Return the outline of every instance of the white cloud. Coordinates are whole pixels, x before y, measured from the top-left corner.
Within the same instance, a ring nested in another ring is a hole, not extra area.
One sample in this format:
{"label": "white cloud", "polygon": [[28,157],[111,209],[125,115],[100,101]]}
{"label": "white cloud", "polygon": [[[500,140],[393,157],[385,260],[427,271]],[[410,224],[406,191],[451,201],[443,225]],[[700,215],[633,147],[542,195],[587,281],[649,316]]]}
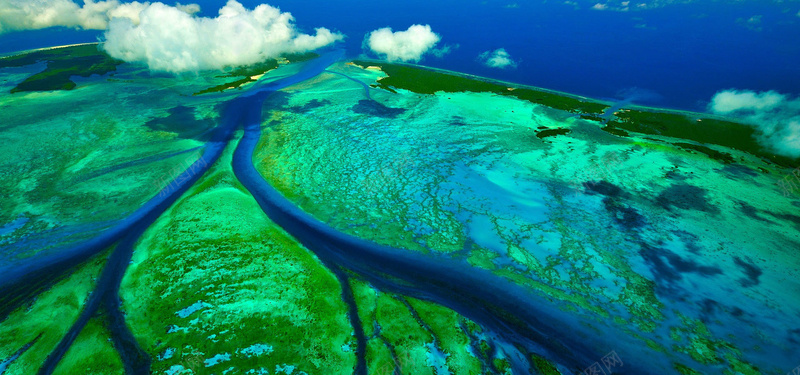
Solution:
{"label": "white cloud", "polygon": [[430,52],[433,55],[438,58],[442,58],[446,55],[459,48],[460,48],[460,44],[452,44],[450,45],[443,45],[442,47],[438,48],[431,49]]}
{"label": "white cloud", "polygon": [[[0,0],[0,33],[15,30],[26,30],[39,29],[57,26],[98,30],[106,29],[110,20],[115,17],[131,19],[135,23],[139,22],[138,15],[149,3],[132,2],[128,3],[121,3],[116,0],[107,0],[103,1],[85,0],[82,6],[70,0]],[[186,5],[176,5],[188,13],[195,13],[200,10],[199,5],[194,4]]]}
{"label": "white cloud", "polygon": [[182,72],[209,69],[221,69],[226,67],[251,64],[286,53],[310,51],[330,44],[342,39],[343,35],[319,27],[313,36],[297,32],[292,15],[266,4],[262,4],[250,11],[235,0],[230,0],[219,12],[219,16],[215,18],[196,17],[187,13],[185,9],[154,3],[147,6],[139,14],[140,21],[137,25],[131,18],[116,18],[111,21],[105,35],[104,49],[112,56],[128,62],[144,62],[153,70],[173,72]]}
{"label": "white cloud", "polygon": [[[138,24],[140,21],[139,15],[150,3],[130,2],[132,3],[125,3],[121,4],[115,8],[111,9],[108,13],[109,19],[114,18],[126,18],[131,20],[134,24]],[[197,8],[195,12],[199,11],[199,6],[195,4],[192,4]],[[101,28],[106,30],[107,25]]]}
{"label": "white cloud", "polygon": [[418,62],[422,57],[426,53],[434,47],[440,41],[440,36],[433,32],[429,25],[420,25],[416,24],[411,26],[405,31],[392,32],[391,28],[384,28],[372,31],[366,36],[364,44],[374,52],[382,56],[390,61],[413,61]]}
{"label": "white cloud", "polygon": [[605,4],[597,3],[591,7],[591,9],[600,10],[604,10],[608,9],[608,6]]}
{"label": "white cloud", "polygon": [[785,96],[775,91],[768,91],[759,93],[748,90],[739,91],[735,90],[725,90],[715,94],[710,105],[710,109],[715,113],[728,114],[735,112],[748,111],[756,112],[761,111],[768,111],[775,108],[785,101]]}
{"label": "white cloud", "polygon": [[508,52],[504,48],[500,48],[493,51],[487,51],[480,54],[479,59],[483,64],[489,67],[502,69],[511,68],[516,68],[517,62],[513,60]]}
{"label": "white cloud", "polygon": [[724,90],[715,94],[709,106],[709,110],[714,113],[735,116],[743,119],[760,130],[759,141],[766,147],[779,154],[793,158],[800,157],[800,98],[793,98],[775,91],[757,92],[746,90]]}
{"label": "white cloud", "polygon": [[245,8],[235,0],[230,0],[219,12],[219,16],[215,18],[203,18],[194,16],[201,10],[198,4],[168,6],[162,3],[134,2],[122,3],[117,0],[85,0],[82,6],[70,0],[0,0],[0,33],[7,31],[38,29],[57,26],[99,30],[106,30],[103,48],[113,57],[130,62],[144,62],[153,70],[174,72],[195,71],[203,69],[220,69],[225,67],[250,64],[286,53],[310,51],[343,39],[342,35],[321,27],[312,35],[303,34],[297,31],[292,15],[265,4],[259,5],[252,11]]}
{"label": "white cloud", "polygon": [[197,4],[188,4],[184,5],[184,4],[177,3],[175,6],[180,10],[188,14],[195,15],[193,14],[199,13],[201,9],[199,5]]}

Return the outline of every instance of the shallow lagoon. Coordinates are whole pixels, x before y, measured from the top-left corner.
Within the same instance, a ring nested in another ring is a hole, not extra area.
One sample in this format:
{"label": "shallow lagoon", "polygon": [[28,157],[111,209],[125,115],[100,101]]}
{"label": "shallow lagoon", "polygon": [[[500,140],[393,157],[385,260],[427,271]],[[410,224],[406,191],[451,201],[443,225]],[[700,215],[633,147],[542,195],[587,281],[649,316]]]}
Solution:
{"label": "shallow lagoon", "polygon": [[[623,363],[617,372],[786,373],[794,364],[791,349],[796,338],[798,243],[797,195],[786,196],[776,183],[791,171],[736,150],[710,146],[735,156],[735,164],[724,164],[701,153],[673,146],[667,137],[632,135],[623,138],[600,130],[601,123],[514,98],[490,93],[438,93],[430,95],[370,88],[368,101],[362,84],[376,84],[384,73],[341,62],[320,75],[277,92],[264,101],[260,139],[252,162],[265,180],[301,210],[337,231],[444,264],[471,268],[503,285],[510,283],[550,321],[524,322],[558,335],[536,347],[513,345],[529,341],[499,329],[473,306],[466,308],[446,293],[414,289],[414,281],[384,275],[384,284],[324,261],[269,219],[230,168],[239,131],[217,162],[151,226],[137,243],[119,292],[127,325],[159,373],[251,373],[262,372],[349,373],[362,362],[370,373],[392,373],[396,365],[402,373],[521,373],[545,371],[546,357],[564,373],[583,371],[613,351]],[[179,77],[151,76],[135,66],[123,65],[114,75],[80,80],[77,90],[3,95],[4,117],[4,189],[12,199],[4,200],[3,233],[3,268],[21,264],[96,234],[127,216],[170,183],[161,183],[199,158],[203,141],[187,135],[185,120],[194,118],[200,126],[215,126],[224,110],[220,104],[249,89],[195,96],[191,94],[226,81],[216,76]],[[78,316],[108,253],[95,256],[16,309],[1,322],[0,359],[13,359],[6,373],[34,372]],[[125,365],[111,346],[103,315],[90,320],[55,372],[103,371],[102,363],[114,363],[115,374]],[[10,85],[43,68],[39,65],[0,71]],[[257,86],[300,70],[292,64],[269,72]],[[570,129],[567,134],[539,138],[536,133],[549,129]],[[560,347],[554,343],[577,342],[581,348]],[[272,351],[252,352],[256,345],[268,345]],[[353,306],[361,325],[353,324]]]}

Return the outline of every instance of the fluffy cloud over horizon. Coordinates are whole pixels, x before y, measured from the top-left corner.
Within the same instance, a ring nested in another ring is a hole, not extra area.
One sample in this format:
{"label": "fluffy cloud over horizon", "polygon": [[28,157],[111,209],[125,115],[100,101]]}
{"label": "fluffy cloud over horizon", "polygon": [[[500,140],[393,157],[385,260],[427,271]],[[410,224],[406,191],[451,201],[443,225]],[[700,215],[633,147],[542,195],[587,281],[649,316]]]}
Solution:
{"label": "fluffy cloud over horizon", "polygon": [[439,35],[433,32],[429,25],[422,25],[416,24],[409,27],[407,30],[394,32],[388,27],[372,31],[365,38],[364,45],[379,55],[390,61],[412,61],[417,62],[422,59],[423,55],[429,52],[441,55],[443,53],[432,49],[441,39]]}
{"label": "fluffy cloud over horizon", "polygon": [[735,116],[743,119],[760,130],[759,142],[766,147],[779,154],[795,158],[800,157],[800,98],[793,98],[775,91],[758,92],[747,90],[724,90],[715,94],[708,107],[711,112],[718,114]]}
{"label": "fluffy cloud over horizon", "polygon": [[478,59],[485,65],[492,68],[504,69],[509,68],[516,68],[517,62],[512,59],[510,54],[503,48],[500,48],[493,51],[486,51],[480,54]]}
{"label": "fluffy cloud over horizon", "polygon": [[[85,0],[82,6],[70,0],[0,0],[0,33],[18,30],[32,30],[58,26],[94,30],[103,30],[107,28],[110,20],[114,18],[127,18],[138,24],[140,12],[151,4],[147,2],[141,3],[136,1],[128,3],[122,3],[116,0],[107,0],[101,1]],[[195,4],[183,5],[178,3],[176,7],[189,14],[194,14],[200,11],[199,5]]]}
{"label": "fluffy cloud over horizon", "polygon": [[116,18],[111,21],[105,35],[104,49],[112,56],[128,62],[144,62],[153,70],[177,73],[251,64],[286,53],[306,52],[340,41],[344,36],[324,28],[317,28],[314,35],[302,34],[295,28],[293,15],[263,3],[250,11],[235,0],[229,0],[227,4],[219,10],[219,16],[215,18],[195,17],[178,8],[158,3],[150,4],[139,13],[140,22],[137,24],[128,18]]}
{"label": "fluffy cloud over horizon", "polygon": [[341,40],[344,36],[324,28],[317,28],[314,34],[305,34],[297,31],[292,14],[263,3],[250,11],[235,0],[230,0],[220,10],[217,18],[196,17],[201,8],[196,4],[170,6],[159,2],[135,2],[122,3],[117,0],[85,0],[82,6],[70,0],[0,0],[0,33],[15,30],[30,30],[58,26],[97,30],[106,30],[102,47],[111,56],[129,62],[144,62],[153,70],[177,73],[251,64],[286,53],[307,52]]}

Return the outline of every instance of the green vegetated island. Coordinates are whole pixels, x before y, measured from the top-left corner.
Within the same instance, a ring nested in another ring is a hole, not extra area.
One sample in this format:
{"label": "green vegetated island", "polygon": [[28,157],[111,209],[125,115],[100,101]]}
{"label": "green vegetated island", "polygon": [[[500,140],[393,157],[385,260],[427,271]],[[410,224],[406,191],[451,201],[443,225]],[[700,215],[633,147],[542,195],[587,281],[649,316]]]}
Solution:
{"label": "green vegetated island", "polygon": [[98,49],[97,44],[85,44],[74,46],[40,50],[0,59],[0,68],[20,67],[46,61],[47,65],[45,70],[30,76],[11,90],[11,93],[37,91],[72,90],[78,85],[70,79],[73,76],[88,77],[92,75],[103,75],[116,70],[117,66],[124,62],[113,58]]}
{"label": "green vegetated island", "polygon": [[238,88],[247,83],[256,81],[258,76],[264,74],[269,71],[277,68],[282,64],[295,63],[310,60],[319,56],[315,53],[311,52],[309,53],[285,54],[279,59],[271,59],[249,66],[238,67],[229,72],[217,78],[240,78],[235,80],[194,93],[193,95],[199,95],[216,92],[221,92],[229,89]]}
{"label": "green vegetated island", "polygon": [[[39,50],[12,56],[0,58],[0,68],[20,67],[42,62],[47,64],[44,71],[31,75],[12,89],[10,93],[42,91],[73,90],[78,85],[70,78],[74,76],[87,77],[115,72],[118,66],[125,62],[113,58],[99,48],[99,43],[78,45]],[[284,64],[306,61],[315,58],[318,54],[310,52],[304,53],[286,54],[277,59],[270,59],[248,66],[236,67],[216,78],[236,78],[235,80],[200,91],[192,95],[199,95],[223,91],[240,87],[245,84],[256,81],[257,77]]]}
{"label": "green vegetated island", "polygon": [[[724,163],[732,163],[736,160],[731,154],[708,146],[720,146],[745,152],[782,167],[792,168],[800,165],[800,160],[774,154],[757,142],[758,132],[753,126],[733,121],[712,117],[706,114],[671,111],[649,110],[634,107],[619,109],[601,130],[622,137],[629,137],[628,132],[687,140],[696,143],[678,142],[668,143],[674,146],[702,153]],[[369,60],[356,60],[352,62],[363,68],[371,66],[381,69],[387,76],[372,86],[394,92],[399,88],[420,94],[433,94],[437,92],[488,92],[512,97],[579,115],[584,119],[599,121],[604,120],[601,116],[610,106],[599,101],[532,88],[511,86],[478,77],[460,75],[425,67]],[[549,129],[536,133],[539,138],[568,134],[570,129]],[[665,142],[657,139],[648,138],[653,141]]]}

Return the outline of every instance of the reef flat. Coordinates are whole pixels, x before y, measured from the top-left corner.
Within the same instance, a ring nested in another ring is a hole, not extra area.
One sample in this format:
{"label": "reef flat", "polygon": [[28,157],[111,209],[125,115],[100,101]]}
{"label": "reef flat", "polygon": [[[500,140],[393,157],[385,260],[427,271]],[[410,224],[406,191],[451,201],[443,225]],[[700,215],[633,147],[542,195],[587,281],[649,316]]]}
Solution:
{"label": "reef flat", "polygon": [[[0,202],[0,272],[9,276],[47,260],[69,266],[21,289],[6,277],[0,283],[0,373],[317,374],[576,374],[599,367],[608,373],[663,373],[782,374],[794,367],[797,335],[800,230],[799,197],[778,185],[797,161],[778,158],[758,146],[749,126],[726,119],[625,106],[608,114],[611,103],[410,66],[369,61],[337,62],[336,52],[278,63],[184,78],[152,74],[139,65],[120,64],[113,73],[76,79],[77,91],[10,92],[43,66],[35,63],[0,69],[1,147],[0,186],[9,196]],[[130,228],[73,264],[66,262],[79,248],[121,227]],[[263,76],[236,89],[193,94],[229,85],[232,76],[248,77],[263,70]],[[77,331],[72,330],[100,294],[105,299]],[[118,285],[98,285],[109,273],[118,276]],[[76,334],[62,351],[70,331]]]}
{"label": "reef flat", "polygon": [[[300,86],[268,101],[273,113],[257,151],[256,164],[269,182],[308,212],[344,232],[383,244],[426,253],[445,253],[530,288],[532,292],[546,297],[565,311],[586,317],[583,326],[594,327],[584,337],[607,336],[609,352],[623,334],[635,338],[637,357],[667,358],[657,372],[688,368],[708,373],[708,362],[740,369],[751,356],[770,355],[768,350],[742,350],[758,341],[751,337],[784,337],[767,344],[786,351],[789,338],[783,332],[763,333],[768,321],[748,324],[754,335],[729,343],[728,327],[736,326],[746,306],[767,311],[794,292],[772,289],[787,281],[785,264],[798,262],[790,249],[798,248],[796,195],[786,195],[777,182],[792,172],[766,158],[715,144],[703,145],[701,136],[684,138],[633,131],[621,137],[602,130],[608,123],[515,98],[498,91],[477,92],[450,86],[450,75],[440,91],[435,76],[424,70],[427,80],[391,81],[391,74],[368,66],[384,66],[370,61],[330,70],[385,90],[370,90],[371,103],[360,86],[326,74],[313,81],[313,95],[305,94],[311,86]],[[689,348],[713,336],[721,339],[700,357]],[[751,300],[751,287],[772,295],[771,302]],[[713,291],[722,285],[747,285],[739,291]],[[701,336],[694,336],[697,324],[713,325]],[[783,305],[777,309],[786,318],[797,308]],[[770,283],[767,269],[782,269]],[[714,119],[737,129],[747,125]],[[423,83],[427,91],[405,87]],[[666,112],[663,123],[676,116]],[[772,218],[787,219],[780,224]]]}

